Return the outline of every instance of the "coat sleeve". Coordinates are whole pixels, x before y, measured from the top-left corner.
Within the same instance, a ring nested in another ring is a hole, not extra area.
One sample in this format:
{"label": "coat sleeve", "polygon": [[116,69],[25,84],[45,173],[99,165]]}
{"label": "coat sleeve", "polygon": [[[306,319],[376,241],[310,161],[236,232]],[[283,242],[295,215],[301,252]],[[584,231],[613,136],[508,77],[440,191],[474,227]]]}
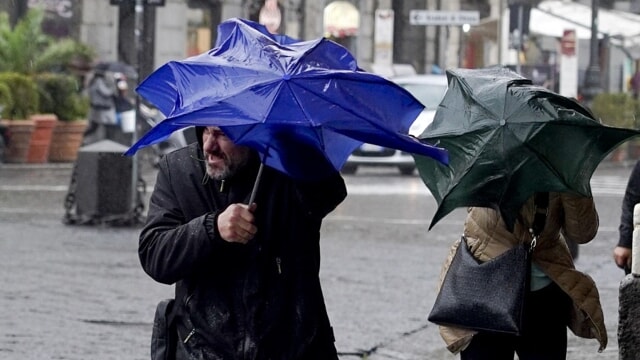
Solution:
{"label": "coat sleeve", "polygon": [[588,243],[596,236],[599,225],[599,219],[592,196],[588,197],[578,196],[567,193],[561,193],[560,196],[564,213],[564,219],[562,231],[565,238],[580,244]]}
{"label": "coat sleeve", "polygon": [[618,246],[629,248],[632,248],[633,223],[633,213],[635,205],[640,202],[640,161],[638,161],[634,167],[628,181],[622,204],[621,215],[619,227],[619,237]]}
{"label": "coat sleeve", "polygon": [[217,213],[209,213],[196,217],[187,221],[176,192],[172,184],[167,162],[164,158],[160,165],[155,187],[150,199],[147,221],[140,235],[138,252],[142,267],[156,281],[167,284],[172,284],[188,276],[198,269],[209,257],[216,247],[216,243],[223,241],[211,235]]}

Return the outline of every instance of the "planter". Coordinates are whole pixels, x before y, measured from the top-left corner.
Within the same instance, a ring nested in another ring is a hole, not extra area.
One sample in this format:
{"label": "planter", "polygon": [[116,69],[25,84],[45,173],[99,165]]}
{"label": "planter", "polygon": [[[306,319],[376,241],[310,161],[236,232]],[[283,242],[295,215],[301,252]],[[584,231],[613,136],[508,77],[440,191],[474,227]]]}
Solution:
{"label": "planter", "polygon": [[5,155],[5,162],[10,163],[26,163],[32,136],[35,127],[35,123],[31,120],[10,120],[12,121],[5,120],[11,134],[11,139]]}
{"label": "planter", "polygon": [[27,163],[47,163],[49,156],[49,151],[54,128],[58,120],[56,115],[52,114],[37,114],[30,117],[34,124],[34,128],[29,149],[27,156]]}
{"label": "planter", "polygon": [[49,151],[49,162],[76,162],[78,151],[82,144],[84,132],[87,126],[87,120],[81,121],[59,121],[54,129],[51,143]]}

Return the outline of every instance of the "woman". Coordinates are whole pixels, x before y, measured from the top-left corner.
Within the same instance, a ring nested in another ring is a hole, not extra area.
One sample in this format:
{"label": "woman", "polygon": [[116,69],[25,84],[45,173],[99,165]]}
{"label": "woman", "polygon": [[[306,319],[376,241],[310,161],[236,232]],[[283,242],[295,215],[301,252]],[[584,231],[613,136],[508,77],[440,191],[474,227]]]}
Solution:
{"label": "woman", "polygon": [[96,70],[88,86],[88,92],[90,103],[90,108],[88,117],[89,125],[84,134],[83,145],[90,144],[107,138],[107,126],[115,127],[117,123],[116,118],[115,100],[116,88],[115,82],[112,76],[108,76],[106,72],[100,70]]}
{"label": "woman", "polygon": [[[565,239],[581,244],[587,243],[595,237],[598,227],[598,215],[592,198],[552,192],[548,194],[549,198],[545,227],[538,236],[532,259],[531,286],[525,306],[523,335],[516,336],[474,331],[468,329],[440,326],[440,333],[452,353],[460,353],[462,360],[481,359],[513,359],[516,352],[520,360],[535,359],[566,359],[567,341],[567,325],[577,336],[597,339],[600,345],[599,352],[606,347],[607,337],[598,291],[593,280],[587,275],[576,270]],[[519,218],[512,232],[508,230],[499,212],[492,209],[475,207],[469,208],[464,230],[471,252],[478,260],[485,261],[494,258],[521,242],[530,243],[532,238],[529,232],[536,210],[533,195],[521,208]],[[454,244],[443,269],[445,275],[460,241]]]}

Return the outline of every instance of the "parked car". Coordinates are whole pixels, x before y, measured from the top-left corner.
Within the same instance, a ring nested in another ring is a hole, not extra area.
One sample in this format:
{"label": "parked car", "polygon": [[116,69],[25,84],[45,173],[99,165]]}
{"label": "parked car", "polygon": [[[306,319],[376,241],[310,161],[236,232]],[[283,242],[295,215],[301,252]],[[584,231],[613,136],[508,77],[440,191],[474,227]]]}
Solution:
{"label": "parked car", "polygon": [[[424,130],[433,120],[437,107],[442,99],[447,88],[447,80],[446,75],[424,74],[418,74],[392,78],[391,80],[408,90],[413,95],[425,106],[425,110],[418,116],[409,129],[409,135],[419,136]],[[372,144],[365,143],[355,150],[350,156],[341,171],[344,174],[355,174],[359,166],[388,166],[397,167],[402,174],[407,175],[412,175],[415,171],[415,163],[411,154],[397,150],[384,147]]]}

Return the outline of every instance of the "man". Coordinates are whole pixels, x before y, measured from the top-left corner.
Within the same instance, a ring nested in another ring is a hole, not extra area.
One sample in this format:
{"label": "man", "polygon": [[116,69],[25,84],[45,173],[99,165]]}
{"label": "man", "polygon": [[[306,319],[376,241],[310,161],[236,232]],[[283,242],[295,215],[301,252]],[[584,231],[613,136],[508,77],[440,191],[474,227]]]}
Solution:
{"label": "man", "polygon": [[626,274],[630,273],[631,269],[633,234],[634,227],[633,218],[633,214],[635,205],[640,202],[640,160],[635,165],[629,178],[622,204],[621,217],[619,227],[619,240],[617,245],[614,249],[613,254],[614,260],[617,266],[625,270]]}
{"label": "man", "polygon": [[319,237],[322,218],[335,208],[346,196],[344,181],[336,171],[320,181],[308,183],[298,181],[265,166],[254,203],[248,204],[260,163],[257,154],[249,148],[235,145],[218,127],[198,128],[198,142],[166,155],[160,162],[156,185],[150,200],[147,222],[140,235],[139,254],[143,269],[155,280],[167,284],[176,283],[174,313],[178,336],[176,359],[287,359],[316,360],[338,359],[319,279]]}

